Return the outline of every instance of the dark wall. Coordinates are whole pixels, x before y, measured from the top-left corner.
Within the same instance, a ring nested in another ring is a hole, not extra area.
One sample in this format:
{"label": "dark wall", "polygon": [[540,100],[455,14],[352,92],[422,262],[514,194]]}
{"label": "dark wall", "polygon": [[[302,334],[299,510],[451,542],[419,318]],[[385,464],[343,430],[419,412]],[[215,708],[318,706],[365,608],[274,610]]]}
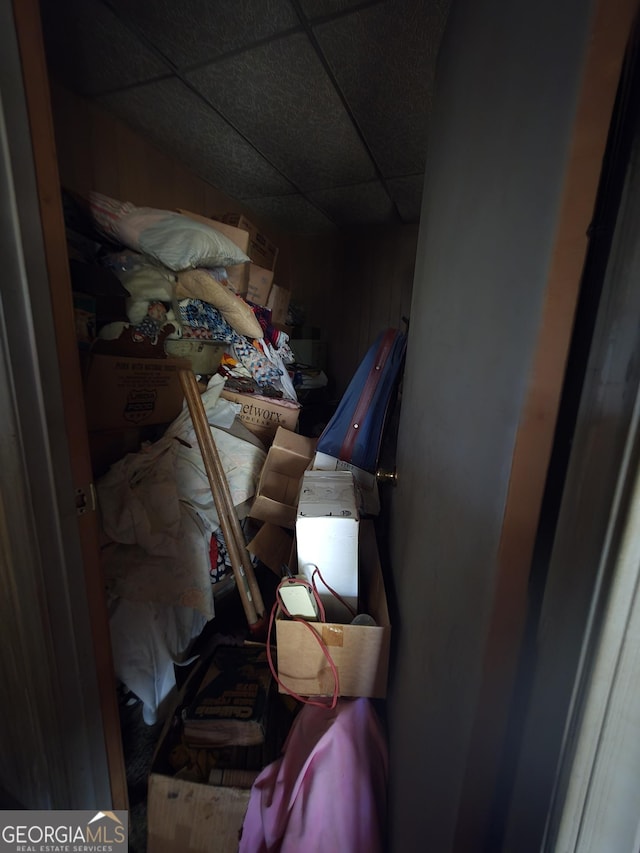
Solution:
{"label": "dark wall", "polygon": [[397,601],[390,704],[391,778],[391,848],[395,851],[429,850],[446,853],[452,846],[493,598],[497,559],[515,441],[527,389],[540,320],[592,4],[575,0],[460,0],[454,4],[440,59],[412,302],[411,323],[398,452],[398,487],[394,502],[392,528],[393,597]]}

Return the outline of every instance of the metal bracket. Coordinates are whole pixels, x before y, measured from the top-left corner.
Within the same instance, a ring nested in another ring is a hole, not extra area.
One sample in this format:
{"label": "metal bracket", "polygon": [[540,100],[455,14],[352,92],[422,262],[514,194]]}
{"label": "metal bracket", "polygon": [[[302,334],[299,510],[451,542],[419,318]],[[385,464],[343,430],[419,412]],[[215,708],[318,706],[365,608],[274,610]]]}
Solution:
{"label": "metal bracket", "polygon": [[76,512],[78,516],[81,516],[87,512],[92,512],[96,511],[97,503],[95,488],[93,483],[89,483],[87,487],[75,489],[75,498]]}

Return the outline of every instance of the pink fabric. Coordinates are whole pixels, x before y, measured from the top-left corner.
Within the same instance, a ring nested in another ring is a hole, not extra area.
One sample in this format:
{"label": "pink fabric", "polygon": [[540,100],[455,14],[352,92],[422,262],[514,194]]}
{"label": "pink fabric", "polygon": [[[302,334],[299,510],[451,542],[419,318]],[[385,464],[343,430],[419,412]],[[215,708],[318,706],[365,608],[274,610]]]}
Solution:
{"label": "pink fabric", "polygon": [[266,767],[253,785],[238,853],[326,853],[331,850],[346,853],[379,853],[383,848],[386,825],[386,794],[388,763],[387,745],[378,717],[369,699],[341,699],[334,711],[305,705],[295,719],[281,758]]}

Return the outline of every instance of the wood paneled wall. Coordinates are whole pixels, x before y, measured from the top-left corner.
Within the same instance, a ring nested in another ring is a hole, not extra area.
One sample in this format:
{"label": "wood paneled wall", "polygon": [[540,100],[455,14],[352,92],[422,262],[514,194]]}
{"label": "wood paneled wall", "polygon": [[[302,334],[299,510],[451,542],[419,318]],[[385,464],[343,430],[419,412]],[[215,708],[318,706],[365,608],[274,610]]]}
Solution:
{"label": "wood paneled wall", "polygon": [[308,324],[320,327],[322,338],[328,342],[328,368],[339,396],[343,393],[359,363],[379,333],[389,327],[407,329],[403,319],[410,315],[418,225],[361,230],[340,234],[332,243],[323,238],[299,241],[292,249],[292,277],[295,281],[295,300],[304,308]]}
{"label": "wood paneled wall", "polygon": [[344,261],[337,280],[344,308],[335,318],[335,336],[332,351],[332,367],[344,382],[345,377],[338,365],[357,366],[379,333],[389,327],[407,330],[403,318],[409,318],[410,313],[417,238],[417,226],[400,226],[396,228],[375,229],[366,233],[360,233],[344,240],[342,255]]}
{"label": "wood paneled wall", "polygon": [[[215,212],[248,212],[244,206],[202,179],[176,159],[165,154],[108,112],[54,83],[51,92],[60,178],[63,187],[83,195],[94,189],[118,199],[130,201],[137,205],[174,209],[180,207],[207,216]],[[284,238],[252,214],[251,218],[263,227],[269,236]]]}
{"label": "wood paneled wall", "polygon": [[52,87],[52,102],[60,176],[63,187],[84,195],[91,189],[140,205],[172,209],[183,208],[207,216],[220,211],[245,212],[280,247],[275,282],[292,289],[292,299],[304,309],[307,324],[321,328],[322,337],[328,344],[328,368],[338,396],[342,394],[359,363],[378,333],[386,327],[402,327],[402,316],[409,316],[417,235],[417,226],[344,231],[313,237],[296,236],[283,233],[242,205],[199,177],[176,159],[166,155],[108,112],[54,83]]}

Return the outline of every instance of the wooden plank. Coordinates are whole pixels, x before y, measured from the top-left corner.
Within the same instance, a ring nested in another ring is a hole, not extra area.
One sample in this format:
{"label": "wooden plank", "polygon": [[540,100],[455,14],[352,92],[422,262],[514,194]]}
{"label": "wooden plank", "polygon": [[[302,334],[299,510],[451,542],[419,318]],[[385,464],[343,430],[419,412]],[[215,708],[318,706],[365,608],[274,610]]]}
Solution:
{"label": "wooden plank", "polygon": [[500,543],[494,600],[484,657],[482,684],[479,693],[458,814],[455,850],[462,852],[474,848],[486,835],[516,671],[520,644],[526,616],[527,587],[546,474],[550,456],[579,287],[587,246],[587,232],[592,216],[611,117],[625,49],[636,9],[632,0],[618,0],[614,3],[599,0],[592,25],[590,41],[583,73],[558,222],[539,334],[526,399],[518,430]]}
{"label": "wooden plank", "polygon": [[[45,58],[40,25],[39,8],[36,0],[20,0],[14,3],[14,15],[20,50],[31,131],[45,252],[51,292],[51,308],[57,343],[66,428],[74,487],[86,489],[92,480],[92,475],[82,393],[82,384],[78,358],[64,223],[62,213],[59,178]],[[86,512],[78,518],[79,535],[85,571],[87,605],[89,609],[111,787],[113,809],[127,810],[128,799],[106,605],[99,560],[97,516],[95,512]]]}
{"label": "wooden plank", "polygon": [[240,597],[250,630],[257,630],[259,619],[264,617],[265,610],[260,591],[246,547],[243,534],[233,502],[224,470],[213,439],[194,373],[189,369],[179,370],[180,380],[196,435],[217,513],[220,522]]}

